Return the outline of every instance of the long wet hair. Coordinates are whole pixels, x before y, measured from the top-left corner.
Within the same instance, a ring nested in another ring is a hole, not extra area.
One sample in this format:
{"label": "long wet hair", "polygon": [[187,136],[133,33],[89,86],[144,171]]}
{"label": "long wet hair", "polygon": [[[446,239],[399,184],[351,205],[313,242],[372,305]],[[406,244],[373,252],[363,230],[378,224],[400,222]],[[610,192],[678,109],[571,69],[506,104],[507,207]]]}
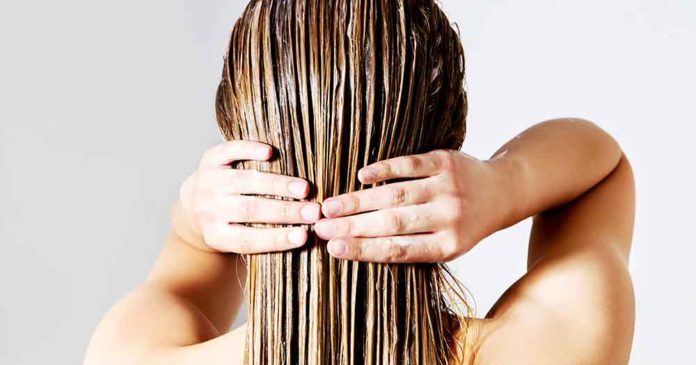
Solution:
{"label": "long wet hair", "polygon": [[[269,162],[243,161],[234,166],[306,178],[313,185],[309,199],[321,203],[325,198],[370,187],[357,181],[357,170],[379,160],[438,149],[460,149],[466,132],[467,98],[464,81],[465,63],[459,36],[439,7],[429,0],[252,0],[233,28],[216,99],[217,121],[225,139],[259,140],[277,148],[276,158]],[[442,264],[377,264],[338,260],[327,254],[326,243],[310,231],[307,245],[294,251],[246,256],[248,313],[245,360],[249,365],[276,364],[448,364],[456,362],[455,354],[461,354],[455,334],[466,334],[468,307],[461,287]]]}

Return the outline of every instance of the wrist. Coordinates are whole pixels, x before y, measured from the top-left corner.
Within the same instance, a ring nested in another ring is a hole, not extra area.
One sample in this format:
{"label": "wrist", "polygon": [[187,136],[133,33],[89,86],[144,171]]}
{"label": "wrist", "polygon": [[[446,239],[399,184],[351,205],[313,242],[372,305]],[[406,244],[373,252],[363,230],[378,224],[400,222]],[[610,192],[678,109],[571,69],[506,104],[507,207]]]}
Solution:
{"label": "wrist", "polygon": [[498,203],[500,207],[501,215],[501,225],[498,229],[503,229],[511,226],[519,222],[527,217],[526,211],[527,203],[527,170],[525,162],[508,153],[505,153],[488,161],[495,172],[495,185],[497,188],[499,198]]}
{"label": "wrist", "polygon": [[172,208],[171,217],[171,231],[174,236],[180,240],[194,247],[208,250],[204,239],[201,234],[200,234],[194,230],[190,222],[190,218],[187,216],[181,200],[177,200],[176,205]]}

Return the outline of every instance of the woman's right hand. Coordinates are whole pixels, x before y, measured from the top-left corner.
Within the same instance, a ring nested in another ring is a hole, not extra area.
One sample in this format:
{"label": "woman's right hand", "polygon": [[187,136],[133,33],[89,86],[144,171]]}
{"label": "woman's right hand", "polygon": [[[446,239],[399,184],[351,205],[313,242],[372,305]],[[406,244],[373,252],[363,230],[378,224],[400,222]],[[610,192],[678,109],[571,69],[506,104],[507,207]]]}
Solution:
{"label": "woman's right hand", "polygon": [[290,201],[243,195],[252,194],[279,196],[304,199],[309,191],[309,184],[303,179],[253,170],[231,169],[231,162],[245,160],[267,161],[271,158],[273,150],[269,145],[258,142],[242,140],[234,140],[217,145],[205,152],[197,171],[186,179],[180,188],[180,200],[174,211],[173,231],[187,242],[201,249],[227,253],[249,254],[289,250],[304,245],[307,239],[307,232],[305,227],[269,228],[256,228],[247,226],[241,223],[312,224],[320,218],[320,205],[314,202]]}

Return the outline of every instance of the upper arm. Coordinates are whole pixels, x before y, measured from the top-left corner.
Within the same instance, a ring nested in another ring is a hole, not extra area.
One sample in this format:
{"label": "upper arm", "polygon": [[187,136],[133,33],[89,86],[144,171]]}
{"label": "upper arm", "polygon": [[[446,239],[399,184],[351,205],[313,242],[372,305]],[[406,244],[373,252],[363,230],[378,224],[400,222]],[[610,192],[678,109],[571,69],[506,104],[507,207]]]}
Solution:
{"label": "upper arm", "polygon": [[[481,351],[502,361],[509,356],[519,364],[521,358],[531,364],[553,363],[612,364],[627,363],[633,338],[634,298],[628,263],[633,232],[633,220],[635,207],[633,175],[629,161],[623,155],[616,168],[597,185],[570,203],[535,216],[529,245],[528,272],[504,294],[488,315],[494,324],[481,346]],[[505,343],[506,351],[485,351],[494,343]]]}
{"label": "upper arm", "polygon": [[596,250],[605,252],[628,263],[632,240],[635,206],[635,191],[632,169],[627,157],[623,155],[614,170],[597,185],[575,200],[558,208],[544,212],[535,218],[529,247],[528,262],[528,269],[532,269],[536,263],[547,257],[577,250]]}
{"label": "upper arm", "polygon": [[220,363],[241,356],[243,345],[243,328],[226,334],[243,297],[242,286],[244,276],[238,256],[218,254],[197,249],[182,241],[174,235],[170,235],[147,281],[119,301],[102,320],[92,336],[85,358],[85,364],[179,364]]}

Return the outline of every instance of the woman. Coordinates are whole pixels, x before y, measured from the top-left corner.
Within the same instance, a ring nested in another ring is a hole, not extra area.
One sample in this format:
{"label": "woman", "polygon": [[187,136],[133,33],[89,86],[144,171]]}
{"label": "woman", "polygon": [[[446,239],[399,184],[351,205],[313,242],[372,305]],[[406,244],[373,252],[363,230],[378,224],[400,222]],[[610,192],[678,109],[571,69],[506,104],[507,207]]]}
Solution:
{"label": "woman", "polygon": [[[631,167],[614,139],[589,121],[575,119],[557,119],[537,124],[504,145],[487,161],[458,152],[464,137],[467,102],[462,86],[464,62],[458,38],[443,13],[430,1],[297,1],[252,1],[233,30],[217,101],[218,121],[227,142],[207,151],[198,169],[182,186],[180,202],[174,207],[171,234],[148,280],[114,307],[96,330],[85,359],[86,364],[396,363],[563,364],[619,364],[628,362],[633,331],[633,295],[628,265],[633,225],[634,197]],[[504,293],[485,318],[477,319],[450,308],[440,294],[456,284],[444,279],[439,264],[461,256],[490,234],[533,216],[526,274]],[[243,298],[241,282],[246,277],[250,309],[248,325],[227,333]]]}

